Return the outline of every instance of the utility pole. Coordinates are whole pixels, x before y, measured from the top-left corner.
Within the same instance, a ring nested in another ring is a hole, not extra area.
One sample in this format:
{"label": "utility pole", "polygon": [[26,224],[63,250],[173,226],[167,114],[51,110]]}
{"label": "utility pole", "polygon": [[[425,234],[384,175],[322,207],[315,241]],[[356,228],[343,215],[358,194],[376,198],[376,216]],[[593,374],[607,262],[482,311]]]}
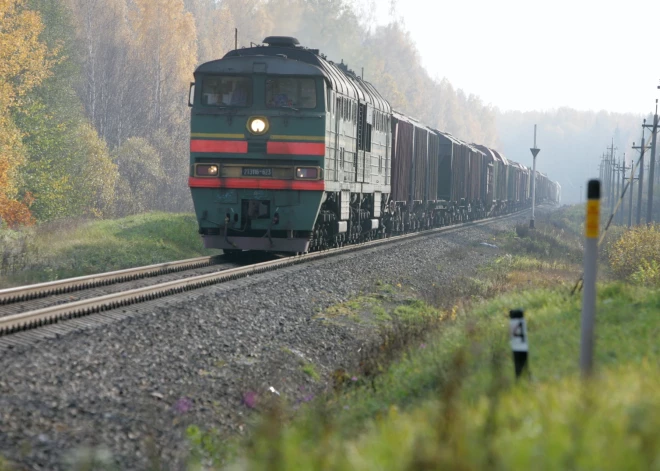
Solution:
{"label": "utility pole", "polygon": [[[617,202],[620,197],[621,193],[621,171],[622,167],[619,159],[619,163],[620,164],[616,165],[617,159],[615,159],[616,182],[616,198]],[[615,220],[617,222],[619,221],[620,213],[616,215]]]}
{"label": "utility pole", "polygon": [[629,200],[628,223],[628,227],[630,228],[632,227],[633,209],[633,194],[634,184],[637,179],[635,178],[633,173],[634,165],[634,158],[631,162],[630,188],[629,195]]}
{"label": "utility pole", "polygon": [[644,133],[645,129],[646,119],[644,119],[642,129],[643,130],[642,137],[641,146],[640,167],[638,179],[638,203],[636,223],[639,226],[641,223],[642,197],[643,190],[644,172],[644,163],[645,141]]}
{"label": "utility pole", "polygon": [[534,147],[529,149],[533,156],[533,168],[531,184],[532,200],[532,213],[529,227],[534,230],[535,214],[535,196],[536,164],[536,158],[540,150],[536,144],[536,130],[537,126],[535,123],[534,128]]}
{"label": "utility pole", "polygon": [[614,157],[614,151],[615,149],[613,145],[613,138],[612,140],[612,144],[610,148],[607,149],[610,151],[610,165],[611,169],[610,182],[610,214],[614,213],[614,208],[616,196],[616,163]]}
{"label": "utility pole", "polygon": [[[626,182],[626,171],[629,167],[626,166],[625,152],[622,160],[622,173],[621,186],[621,190],[622,198]],[[625,223],[625,199],[623,199],[621,203],[621,210],[619,218],[619,223],[622,227]]]}
{"label": "utility pole", "polygon": [[607,200],[607,204],[609,204],[611,199],[610,196],[611,189],[610,182],[610,163],[609,158],[606,153],[603,152],[603,156],[604,178],[603,183],[605,199]]}
{"label": "utility pole", "polygon": [[579,201],[581,205],[582,199],[582,185],[580,185],[580,201]]}
{"label": "utility pole", "polygon": [[656,151],[656,139],[658,123],[658,99],[656,99],[656,105],[652,130],[652,134],[651,155],[649,172],[648,189],[647,214],[646,223],[651,225],[653,216],[652,210],[653,206],[654,174]]}

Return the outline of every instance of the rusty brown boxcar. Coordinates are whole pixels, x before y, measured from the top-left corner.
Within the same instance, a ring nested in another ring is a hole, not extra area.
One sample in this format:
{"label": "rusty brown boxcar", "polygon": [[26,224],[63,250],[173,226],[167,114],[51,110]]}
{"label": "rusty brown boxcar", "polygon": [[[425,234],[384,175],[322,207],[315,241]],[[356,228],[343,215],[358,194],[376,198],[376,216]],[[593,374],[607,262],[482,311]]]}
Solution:
{"label": "rusty brown boxcar", "polygon": [[413,167],[413,150],[414,128],[413,124],[405,117],[397,113],[394,113],[391,120],[392,132],[392,178],[391,189],[392,193],[391,198],[394,201],[406,202],[411,200],[411,179]]}

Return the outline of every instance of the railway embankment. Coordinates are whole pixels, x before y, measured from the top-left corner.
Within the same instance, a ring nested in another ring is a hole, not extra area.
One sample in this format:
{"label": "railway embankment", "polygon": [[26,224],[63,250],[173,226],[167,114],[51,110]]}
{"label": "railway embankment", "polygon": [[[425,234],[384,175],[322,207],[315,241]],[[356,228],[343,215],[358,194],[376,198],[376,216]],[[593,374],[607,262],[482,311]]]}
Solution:
{"label": "railway embankment", "polygon": [[[301,407],[276,397],[268,403],[249,440],[237,439],[228,447],[213,430],[189,428],[194,463],[232,464],[231,469],[342,469],[367,470],[456,469],[652,469],[660,463],[660,345],[660,285],[656,270],[660,235],[656,228],[616,229],[609,234],[602,252],[596,331],[595,376],[589,381],[580,381],[579,352],[581,296],[570,294],[581,273],[582,206],[542,215],[534,232],[522,224],[495,233],[488,243],[501,251],[469,276],[455,278],[440,287],[431,281],[423,291],[410,291],[401,286],[380,286],[380,291],[361,295],[327,309],[322,314],[326,319],[355,318],[372,324],[397,319],[381,330],[380,342],[371,346],[354,370],[335,372],[335,389]],[[530,354],[527,374],[516,380],[509,342],[509,309],[524,308]]]}
{"label": "railway embankment", "polygon": [[87,275],[176,260],[216,254],[218,250],[205,250],[197,233],[197,223],[193,214],[180,214],[155,212],[112,220],[72,220],[48,223],[18,230],[0,229],[0,289],[29,284]]}
{"label": "railway embankment", "polygon": [[[537,231],[527,231],[528,215],[417,240],[360,252],[251,277],[228,290],[211,287],[151,305],[147,314],[0,355],[0,452],[9,468],[67,469],[92,463],[94,469],[195,469],[198,464],[210,469],[231,463],[237,469],[414,469],[462,464],[470,468],[530,469],[538,458],[565,468],[583,462],[596,469],[620,463],[634,454],[634,463],[648,464],[658,449],[657,345],[657,290],[628,281],[616,281],[614,270],[602,269],[597,335],[597,380],[587,389],[577,379],[580,298],[569,293],[581,270],[580,210],[570,209],[537,214]],[[516,383],[507,342],[508,308],[524,307],[528,321],[531,378]],[[621,444],[593,463],[590,449],[610,438]],[[614,253],[618,237],[612,237],[604,256]]]}
{"label": "railway embankment", "polygon": [[363,350],[379,342],[379,329],[361,319],[326,316],[325,311],[365,295],[392,288],[393,303],[433,285],[447,285],[454,279],[473,275],[480,266],[498,256],[498,249],[484,245],[500,231],[512,230],[517,221],[526,221],[527,213],[484,225],[461,228],[423,238],[411,239],[244,278],[229,285],[208,287],[139,305],[140,314],[112,323],[0,353],[0,455],[18,468],[71,469],[70,464],[92,454],[102,461],[107,459],[110,469],[145,469],[156,459],[173,469],[181,469],[190,457],[189,426],[196,426],[203,430],[217,430],[223,437],[246,435],[267,398],[277,395],[303,405],[333,388],[333,375],[337,370],[352,371],[358,367]]}

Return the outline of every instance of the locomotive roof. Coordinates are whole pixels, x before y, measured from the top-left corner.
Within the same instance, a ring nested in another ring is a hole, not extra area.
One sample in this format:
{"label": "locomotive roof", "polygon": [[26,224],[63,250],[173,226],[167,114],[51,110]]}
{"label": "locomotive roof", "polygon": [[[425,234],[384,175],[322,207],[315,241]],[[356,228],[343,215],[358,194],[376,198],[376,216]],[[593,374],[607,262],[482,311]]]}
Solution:
{"label": "locomotive roof", "polygon": [[343,63],[337,64],[328,60],[317,50],[299,46],[298,40],[294,38],[277,36],[272,36],[264,39],[265,45],[256,45],[252,47],[237,49],[229,52],[221,59],[200,66],[197,71],[211,71],[202,68],[208,64],[220,62],[230,59],[241,60],[251,56],[272,57],[284,58],[283,69],[278,69],[277,73],[297,75],[300,68],[296,63],[307,64],[315,67],[318,71],[317,75],[322,75],[326,80],[329,86],[338,93],[371,105],[375,108],[388,113],[392,111],[389,104],[375,88],[372,84],[362,79],[353,72]]}

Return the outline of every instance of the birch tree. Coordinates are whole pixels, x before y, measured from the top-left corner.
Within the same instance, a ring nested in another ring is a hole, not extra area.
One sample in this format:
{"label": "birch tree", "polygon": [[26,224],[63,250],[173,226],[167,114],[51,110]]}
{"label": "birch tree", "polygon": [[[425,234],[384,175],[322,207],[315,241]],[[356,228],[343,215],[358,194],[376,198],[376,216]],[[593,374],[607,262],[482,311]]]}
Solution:
{"label": "birch tree", "polygon": [[137,86],[143,84],[141,103],[148,111],[148,119],[152,130],[174,126],[182,121],[187,100],[187,90],[196,63],[197,43],[195,24],[192,14],[185,11],[183,0],[136,0],[129,16],[131,28],[133,33],[132,51],[140,66],[140,81],[133,84]]}

